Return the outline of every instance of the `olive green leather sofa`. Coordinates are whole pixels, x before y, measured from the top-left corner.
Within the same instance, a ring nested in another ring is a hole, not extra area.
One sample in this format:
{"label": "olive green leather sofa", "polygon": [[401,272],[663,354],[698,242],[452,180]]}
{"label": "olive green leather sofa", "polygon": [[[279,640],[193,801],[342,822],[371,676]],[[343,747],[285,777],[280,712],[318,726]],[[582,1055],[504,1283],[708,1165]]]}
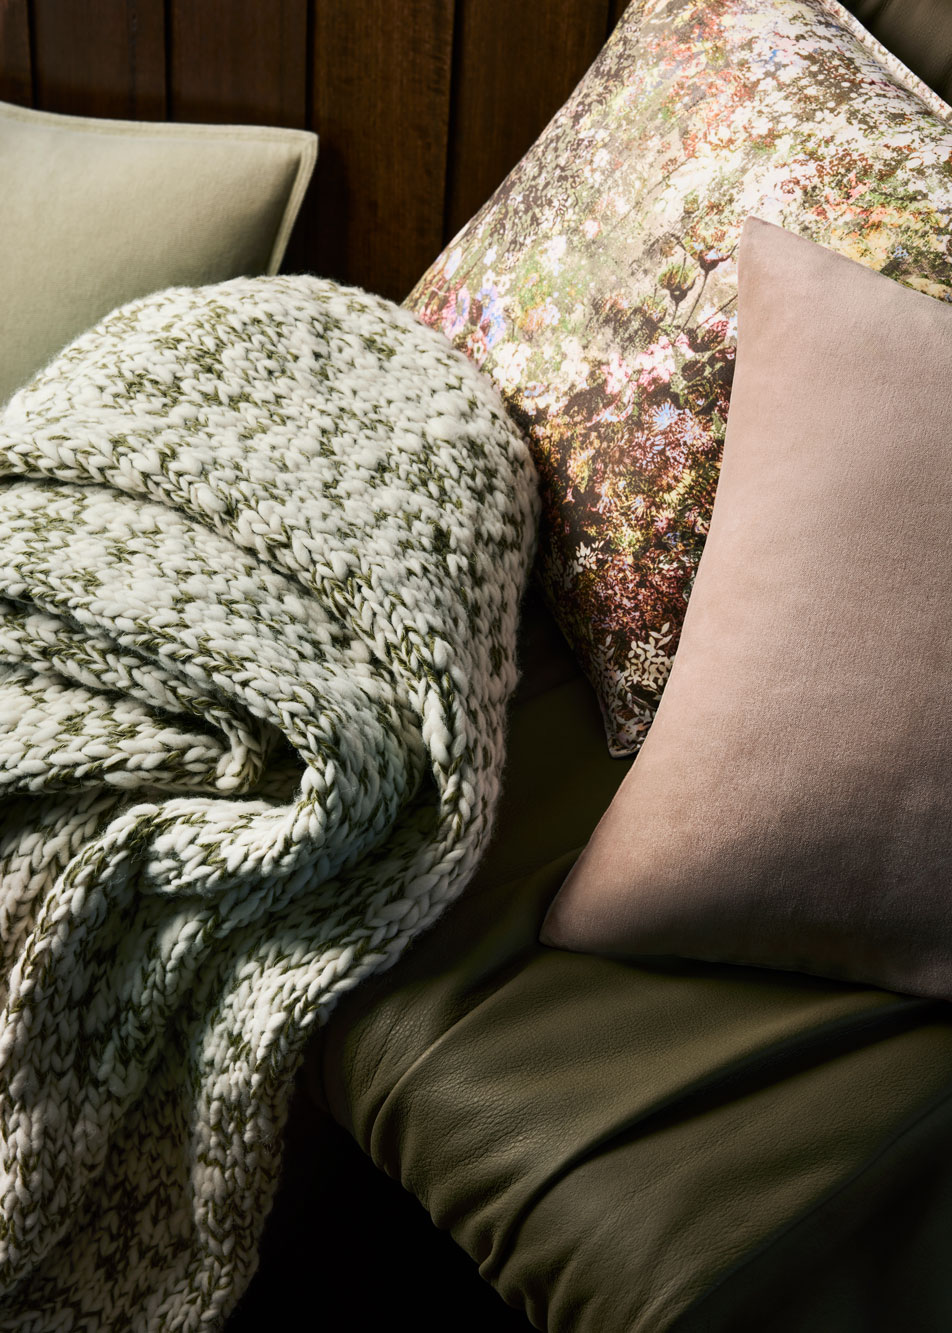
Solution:
{"label": "olive green leather sofa", "polygon": [[[536,938],[545,909],[628,768],[607,754],[595,696],[535,593],[529,596],[522,625],[522,681],[512,707],[505,790],[492,849],[463,898],[386,973],[354,988],[312,1043],[290,1133],[286,1179],[266,1241],[264,1271],[279,1272],[277,1253],[296,1230],[296,1265],[310,1262],[323,1309],[335,1264],[355,1260],[368,1290],[356,1301],[348,1279],[347,1329],[378,1328],[384,1316],[422,1329],[547,1330],[551,1333],[941,1333],[952,1328],[952,1008],[947,1004],[797,974],[696,963],[651,967],[546,948]],[[952,0],[855,0],[851,7],[873,33],[946,98],[952,98]],[[318,1178],[306,1145],[319,1137],[336,1150],[341,1170]],[[375,1166],[362,1173],[353,1142]]]}

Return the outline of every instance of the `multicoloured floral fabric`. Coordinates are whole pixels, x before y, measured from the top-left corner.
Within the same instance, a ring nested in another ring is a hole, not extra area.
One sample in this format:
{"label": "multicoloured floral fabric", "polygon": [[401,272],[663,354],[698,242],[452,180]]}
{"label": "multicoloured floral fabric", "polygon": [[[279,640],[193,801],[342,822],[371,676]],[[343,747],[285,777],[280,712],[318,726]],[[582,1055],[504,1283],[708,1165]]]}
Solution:
{"label": "multicoloured floral fabric", "polygon": [[599,693],[612,754],[637,751],[667,679],[713,504],[731,385],[736,331],[736,253],[744,218],[755,214],[939,298],[952,301],[952,110],[889,54],[835,0],[633,0],[596,63],[526,156],[423,276],[404,303],[466,353],[494,380],[531,442],[543,487],[539,572],[552,609]]}

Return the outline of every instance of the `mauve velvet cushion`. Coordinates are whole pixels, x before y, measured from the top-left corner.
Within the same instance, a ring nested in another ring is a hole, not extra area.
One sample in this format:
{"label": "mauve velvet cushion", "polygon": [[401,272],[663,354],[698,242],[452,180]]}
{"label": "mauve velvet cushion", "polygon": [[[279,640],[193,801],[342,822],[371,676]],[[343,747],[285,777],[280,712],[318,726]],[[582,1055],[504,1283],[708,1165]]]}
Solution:
{"label": "mauve velvet cushion", "polygon": [[550,946],[622,956],[669,955],[797,970],[952,1000],[952,797],[948,781],[952,744],[952,308],[809,241],[753,217],[745,223],[740,250],[738,356],[721,473],[712,520],[669,683],[644,746],[587,846],[548,910],[539,938]]}

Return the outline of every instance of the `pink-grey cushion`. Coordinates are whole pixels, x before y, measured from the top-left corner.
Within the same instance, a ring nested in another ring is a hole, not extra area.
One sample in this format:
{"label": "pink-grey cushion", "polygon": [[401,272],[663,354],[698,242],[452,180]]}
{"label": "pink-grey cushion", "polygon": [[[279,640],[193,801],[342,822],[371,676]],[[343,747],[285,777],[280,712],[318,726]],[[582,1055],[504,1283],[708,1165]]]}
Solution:
{"label": "pink-grey cushion", "polygon": [[769,223],[748,219],[740,250],[738,358],[721,475],[711,525],[668,687],[641,752],[546,915],[540,939],[551,946],[623,956],[670,955],[798,970],[952,1000],[952,636],[952,307]]}

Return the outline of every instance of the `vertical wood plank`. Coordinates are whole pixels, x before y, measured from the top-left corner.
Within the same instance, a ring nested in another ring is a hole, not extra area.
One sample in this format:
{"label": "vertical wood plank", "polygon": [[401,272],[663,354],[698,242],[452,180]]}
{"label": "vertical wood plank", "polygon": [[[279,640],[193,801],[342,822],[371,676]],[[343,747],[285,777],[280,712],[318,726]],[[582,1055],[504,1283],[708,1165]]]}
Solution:
{"label": "vertical wood plank", "polygon": [[306,127],[307,0],[170,0],[170,94],[169,119],[207,123],[261,124],[297,128]]}
{"label": "vertical wood plank", "polygon": [[305,237],[315,271],[401,301],[441,247],[447,149],[454,14],[453,0],[414,0],[413,4],[381,3],[377,0],[316,0],[313,39],[313,128],[320,137],[311,235]]}
{"label": "vertical wood plank", "polygon": [[450,142],[446,220],[442,244],[446,244],[495,190],[577,85],[604,44],[606,33],[606,5],[567,0],[512,4],[511,0],[459,0],[453,90],[452,134]]}
{"label": "vertical wood plank", "polygon": [[36,104],[38,108],[69,114],[141,120],[162,120],[165,115],[165,73],[163,0],[33,0],[34,43]]}
{"label": "vertical wood plank", "polygon": [[630,0],[609,0],[609,10],[608,31],[609,35],[617,24],[623,12],[628,6]]}
{"label": "vertical wood plank", "polygon": [[[208,123],[255,124],[311,129],[308,93],[309,31],[312,0],[169,0],[169,120]],[[282,267],[283,272],[305,271],[312,268],[310,238],[314,230],[315,181],[313,177],[299,212]]]}
{"label": "vertical wood plank", "polygon": [[32,106],[32,88],[28,0],[0,0],[0,100],[11,102],[26,106]]}

